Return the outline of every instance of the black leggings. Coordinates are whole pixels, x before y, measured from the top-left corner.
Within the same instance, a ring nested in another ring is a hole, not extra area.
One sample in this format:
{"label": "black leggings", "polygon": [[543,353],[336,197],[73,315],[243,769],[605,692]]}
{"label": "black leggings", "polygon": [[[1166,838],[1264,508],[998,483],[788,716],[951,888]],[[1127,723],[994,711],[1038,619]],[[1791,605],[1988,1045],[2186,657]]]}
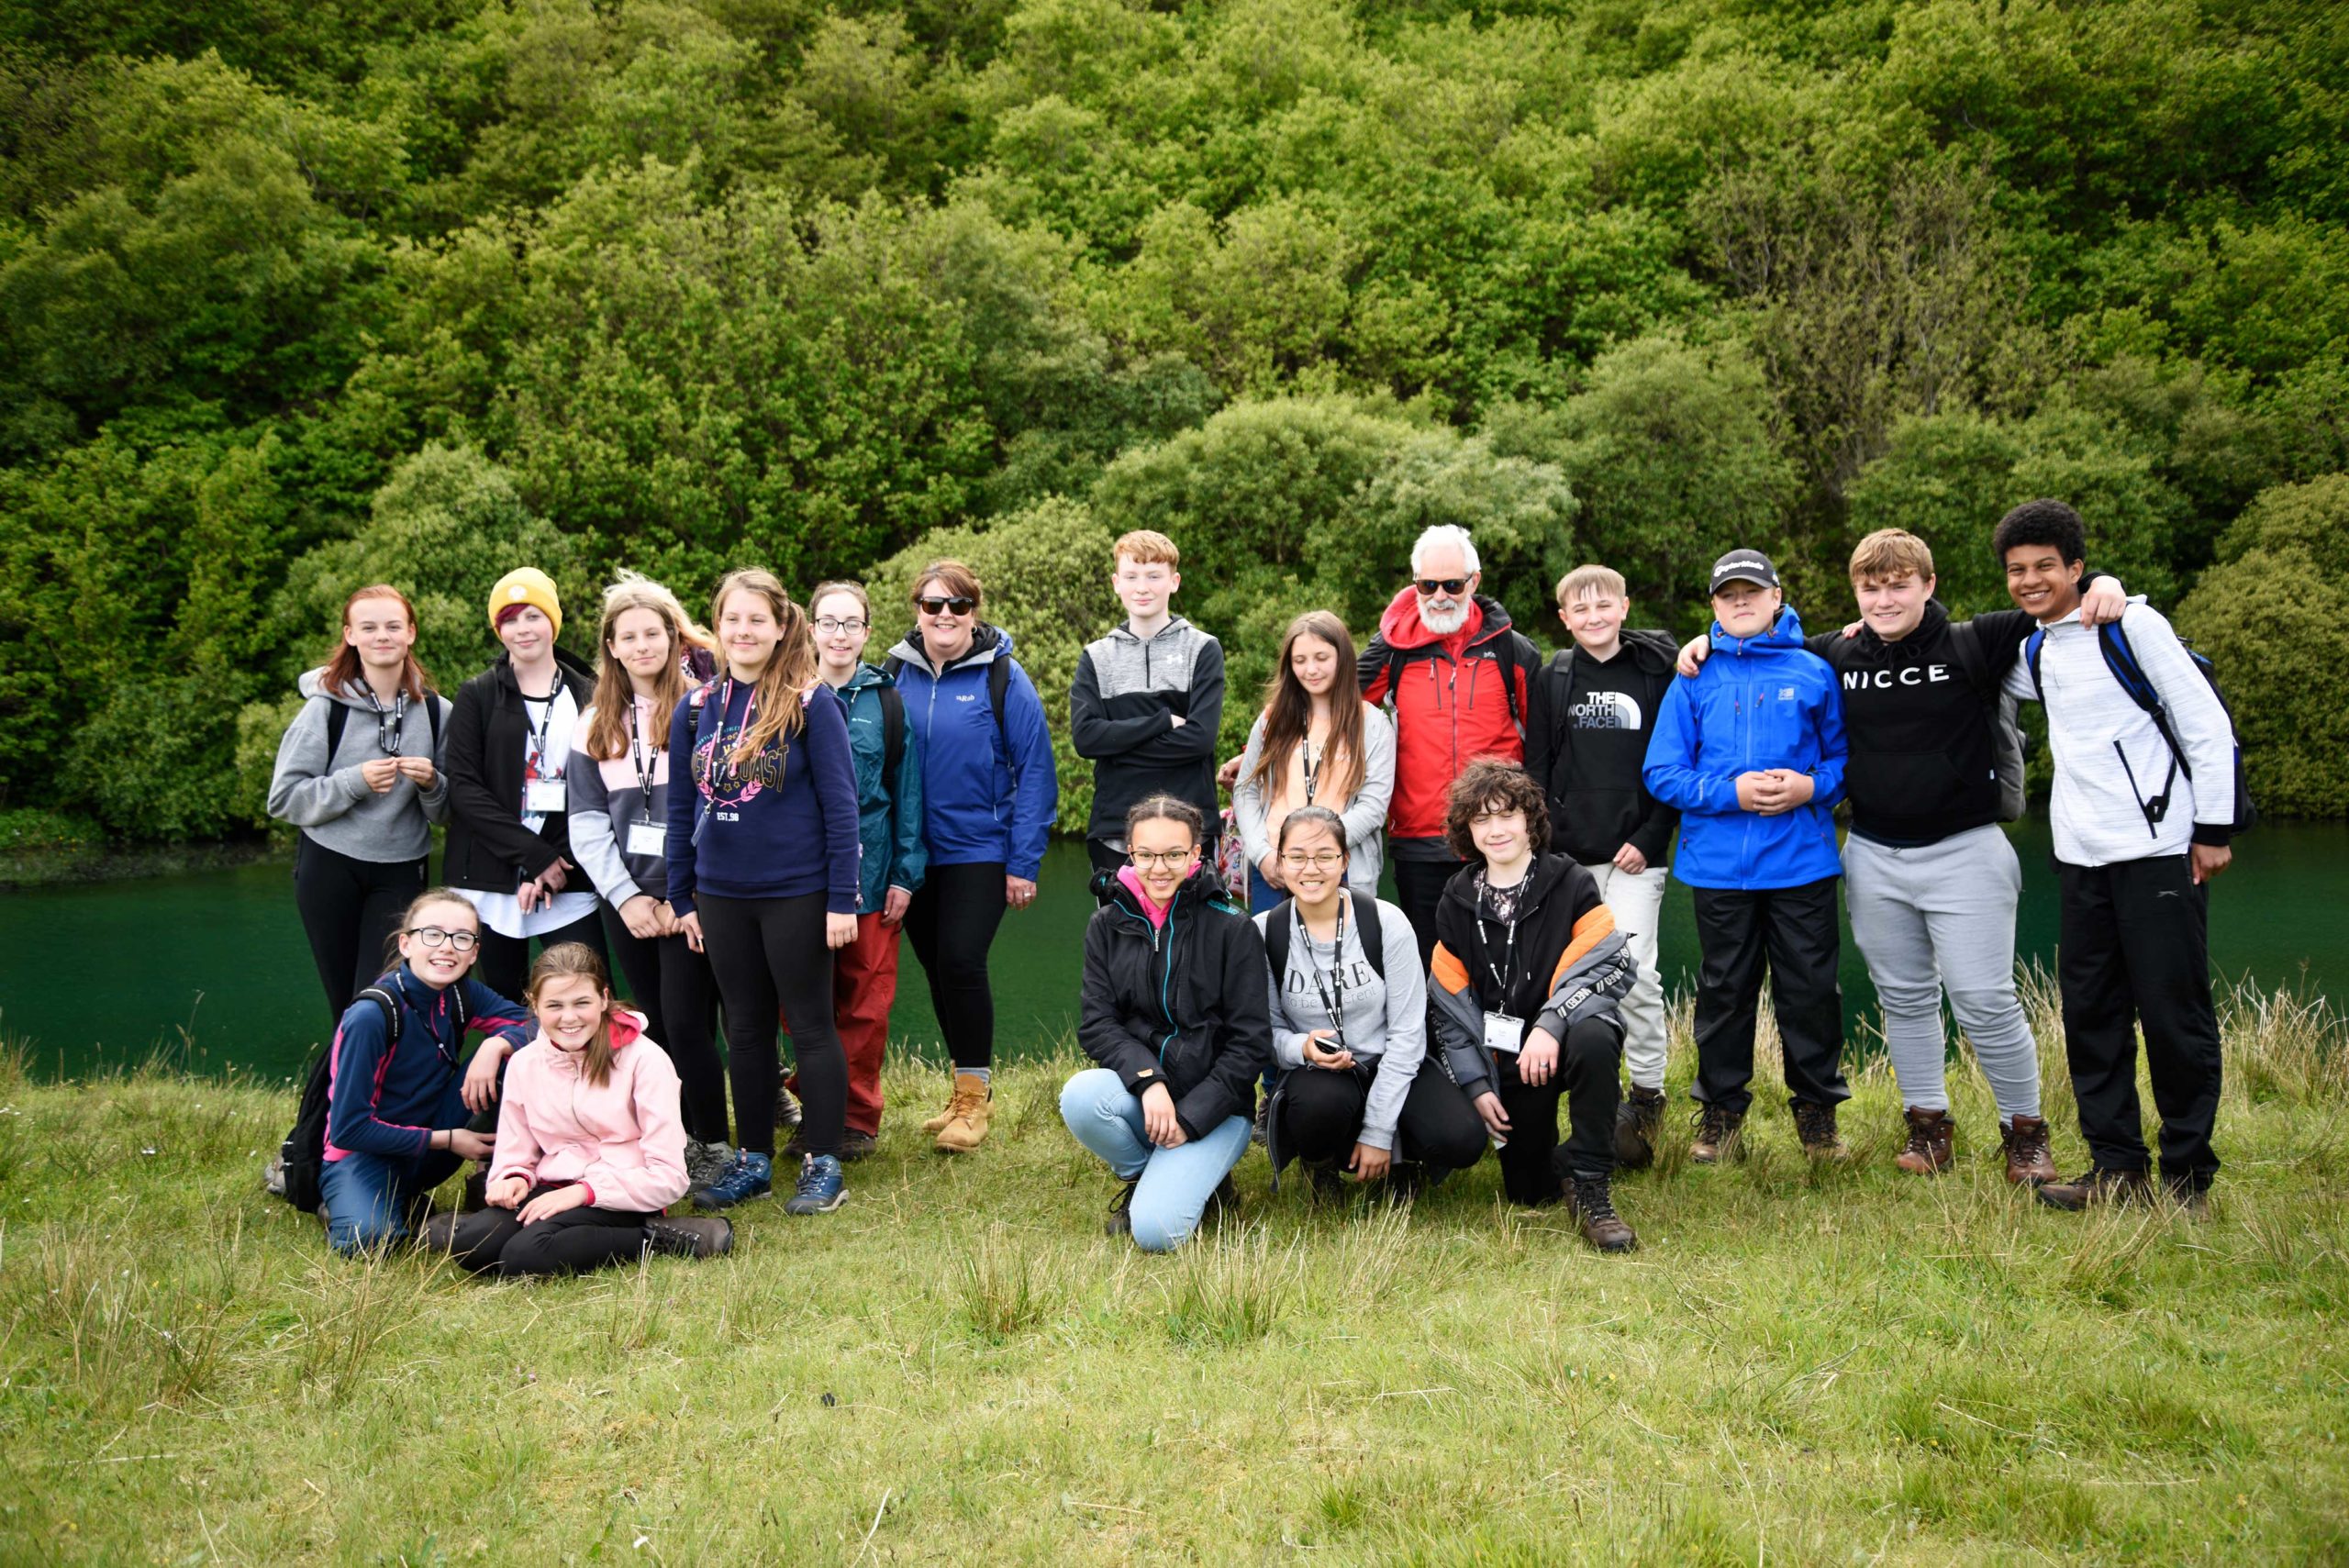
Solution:
{"label": "black leggings", "polygon": [[1002,862],[930,866],[922,887],[914,894],[904,924],[917,958],[926,973],[934,1013],[956,1069],[992,1067],[995,1017],[986,960],[1007,907],[1006,868]]}
{"label": "black leggings", "polygon": [[601,922],[592,912],[573,922],[533,938],[510,938],[483,926],[480,930],[480,956],[477,965],[478,978],[498,995],[518,1003],[523,1002],[531,960],[531,945],[535,940],[540,952],[560,943],[574,941],[586,945],[609,964]]}
{"label": "black leggings", "polygon": [[398,961],[385,962],[386,947],[407,906],[426,886],[429,856],[410,861],[374,862],[356,859],[328,849],[304,834],[297,839],[294,867],[296,905],[332,1018],[338,1021],[358,994]]}
{"label": "black leggings", "polygon": [[[1498,1155],[1506,1195],[1512,1203],[1538,1207],[1560,1200],[1566,1178],[1608,1176],[1614,1168],[1613,1129],[1620,1098],[1620,1029],[1611,1020],[1588,1018],[1569,1029],[1561,1045],[1558,1062],[1546,1084],[1527,1085],[1517,1075],[1518,1056],[1502,1058],[1497,1090],[1512,1129]],[[1558,1101],[1567,1099],[1570,1134],[1563,1147],[1558,1141]]]}
{"label": "black leggings", "polygon": [[[1278,1146],[1284,1157],[1293,1156],[1308,1162],[1348,1160],[1359,1138],[1370,1084],[1367,1076],[1354,1072],[1298,1067],[1285,1074],[1280,1088],[1281,1124]],[[1424,1059],[1408,1091],[1397,1119],[1394,1153],[1396,1160],[1423,1163],[1432,1171],[1465,1170],[1480,1160],[1486,1141],[1485,1126],[1467,1099],[1432,1058]]]}
{"label": "black leggings", "polygon": [[717,990],[707,956],[694,951],[684,934],[640,940],[630,933],[618,911],[606,903],[602,907],[602,925],[637,1009],[644,1014],[650,1037],[665,1050],[682,1082],[681,1116],[688,1138],[719,1143],[728,1139],[725,1072],[716,1043]]}
{"label": "black leggings", "polygon": [[[514,1210],[492,1207],[462,1217],[453,1230],[452,1252],[458,1263],[472,1272],[510,1277],[579,1273],[640,1258],[645,1247],[644,1223],[656,1215],[581,1207],[524,1226]],[[560,1190],[558,1185],[535,1185],[523,1200],[525,1205],[545,1193]]]}
{"label": "black leggings", "polygon": [[801,1135],[811,1154],[837,1154],[843,1130],[847,1091],[846,1058],[833,1021],[833,957],[825,943],[827,894],[819,891],[785,898],[747,899],[700,895],[696,901],[707,952],[722,1002],[740,1148],[772,1156],[774,1151],[778,1079],[778,1006],[788,1018],[804,1112]]}

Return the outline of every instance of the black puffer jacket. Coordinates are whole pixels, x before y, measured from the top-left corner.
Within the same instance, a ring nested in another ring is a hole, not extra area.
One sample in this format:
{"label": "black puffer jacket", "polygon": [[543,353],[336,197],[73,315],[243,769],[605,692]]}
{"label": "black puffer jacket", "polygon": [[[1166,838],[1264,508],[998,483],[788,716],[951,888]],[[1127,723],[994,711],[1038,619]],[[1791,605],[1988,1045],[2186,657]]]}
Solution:
{"label": "black puffer jacket", "polygon": [[1252,1113],[1255,1084],[1273,1061],[1264,944],[1252,919],[1225,900],[1210,869],[1201,868],[1180,886],[1163,926],[1153,928],[1138,896],[1110,872],[1097,877],[1094,888],[1108,900],[1092,917],[1085,934],[1078,1041],[1091,1059],[1116,1073],[1132,1094],[1163,1082],[1174,1097],[1177,1118],[1188,1138],[1201,1138],[1230,1117]]}
{"label": "black puffer jacket", "polygon": [[[442,878],[455,887],[490,893],[513,893],[526,878],[537,876],[559,858],[570,858],[567,813],[549,814],[536,835],[523,828],[521,812],[529,722],[508,654],[501,654],[497,662],[459,689],[450,717],[444,754],[449,779],[449,816]],[[594,673],[559,648],[555,654],[564,685],[582,712],[593,704]],[[583,873],[574,885],[590,889]]]}

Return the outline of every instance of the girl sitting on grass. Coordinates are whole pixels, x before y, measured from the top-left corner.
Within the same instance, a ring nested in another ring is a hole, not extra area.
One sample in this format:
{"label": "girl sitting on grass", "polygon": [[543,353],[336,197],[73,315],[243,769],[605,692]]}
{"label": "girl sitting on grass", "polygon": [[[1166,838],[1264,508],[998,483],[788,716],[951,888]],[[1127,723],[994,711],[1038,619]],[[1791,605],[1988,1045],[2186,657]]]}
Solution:
{"label": "girl sitting on grass", "polygon": [[730,1249],[732,1227],[724,1218],[665,1219],[662,1211],[687,1193],[678,1074],[666,1054],[643,1035],[640,1016],[616,1006],[602,960],[584,943],[561,943],[540,954],[526,993],[539,1029],[507,1066],[484,1211],[435,1220],[429,1239],[445,1243],[467,1270],[508,1277],[582,1272],[657,1252],[701,1258]]}
{"label": "girl sitting on grass", "polygon": [[1271,1059],[1263,942],[1247,917],[1225,901],[1210,870],[1200,869],[1205,821],[1196,806],[1161,794],[1138,802],[1127,815],[1130,866],[1094,881],[1102,906],[1092,916],[1085,936],[1078,1043],[1100,1066],[1077,1073],[1063,1088],[1060,1110],[1072,1133],[1127,1184],[1110,1211],[1109,1234],[1128,1234],[1145,1251],[1169,1251],[1189,1239],[1210,1200],[1235,1200],[1227,1177],[1247,1148],[1254,1083]]}

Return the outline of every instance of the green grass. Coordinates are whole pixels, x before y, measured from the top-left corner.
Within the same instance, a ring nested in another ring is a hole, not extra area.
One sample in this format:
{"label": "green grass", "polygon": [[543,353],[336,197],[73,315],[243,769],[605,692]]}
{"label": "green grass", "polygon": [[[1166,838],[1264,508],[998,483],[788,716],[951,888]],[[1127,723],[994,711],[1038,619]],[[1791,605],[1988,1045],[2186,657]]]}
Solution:
{"label": "green grass", "polygon": [[[1765,1096],[1744,1165],[1703,1171],[1674,1160],[1618,1187],[1645,1249],[1628,1260],[1592,1255],[1560,1217],[1500,1205],[1490,1163],[1403,1210],[1364,1201],[1317,1207],[1300,1181],[1271,1195],[1260,1154],[1241,1165],[1242,1212],[1174,1258],[1144,1258],[1098,1233],[1111,1184],[1058,1126],[1054,1096],[1072,1059],[1006,1069],[990,1145],[961,1160],[931,1154],[912,1128],[946,1093],[938,1067],[892,1066],[889,1128],[838,1216],[792,1222],[765,1204],[744,1218],[737,1256],[531,1285],[485,1286],[406,1255],[369,1267],[329,1259],[314,1223],[260,1193],[259,1162],[290,1115],[286,1091],[148,1069],[87,1084],[39,1085],[0,1061],[0,1562],[284,1562],[1372,1561],[1409,1562],[2335,1562],[2349,1559],[2349,1133],[2343,1026],[2323,1007],[2245,996],[2232,1005],[2219,1201],[2199,1222],[2161,1209],[2066,1218],[2006,1190],[1979,1079],[1959,1073],[1960,1169],[1932,1183],[1894,1174],[1897,1099],[1880,1067],[1861,1073],[1845,1125],[1861,1163],[1814,1173]],[[2050,1114],[2069,1135],[2070,1104],[2052,1059]]]}

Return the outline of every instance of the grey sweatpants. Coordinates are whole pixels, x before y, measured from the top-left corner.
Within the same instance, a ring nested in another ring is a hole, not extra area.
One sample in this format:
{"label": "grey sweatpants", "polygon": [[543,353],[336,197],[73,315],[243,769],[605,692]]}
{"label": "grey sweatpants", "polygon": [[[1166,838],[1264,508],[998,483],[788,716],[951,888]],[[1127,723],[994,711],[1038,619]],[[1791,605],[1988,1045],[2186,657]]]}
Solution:
{"label": "grey sweatpants", "polygon": [[1845,893],[1851,923],[1882,1006],[1887,1050],[1906,1106],[1947,1110],[1940,995],[1946,988],[1953,1014],[1970,1040],[1994,1095],[2001,1120],[2040,1114],[2037,1048],[2017,996],[2014,981],[2015,917],[2021,887],[2020,863],[2004,832],[1993,824],[1918,848],[1890,848],[1852,832],[1844,843]]}
{"label": "grey sweatpants", "polygon": [[1617,930],[1624,934],[1637,968],[1631,991],[1618,1005],[1624,1029],[1623,1058],[1633,1086],[1661,1091],[1667,1065],[1667,1039],[1658,958],[1658,940],[1662,903],[1669,873],[1667,865],[1654,864],[1639,873],[1626,873],[1609,862],[1586,866],[1613,916]]}

